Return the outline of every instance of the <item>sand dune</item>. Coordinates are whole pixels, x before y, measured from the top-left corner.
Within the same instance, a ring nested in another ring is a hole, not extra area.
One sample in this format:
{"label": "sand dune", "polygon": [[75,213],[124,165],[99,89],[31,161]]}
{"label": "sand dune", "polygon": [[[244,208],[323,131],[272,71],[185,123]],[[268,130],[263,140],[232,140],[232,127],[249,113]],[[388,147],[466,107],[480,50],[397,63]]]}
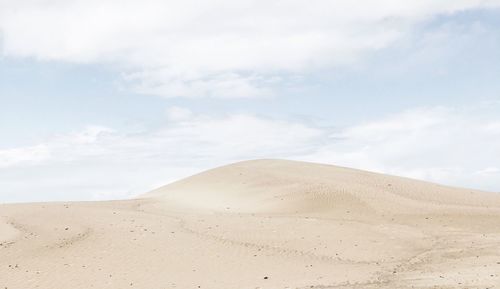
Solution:
{"label": "sand dune", "polygon": [[233,164],[205,172],[155,190],[135,200],[102,202],[16,204],[0,206],[0,288],[142,288],[146,289],[191,288],[500,288],[500,194],[447,187],[409,179],[326,165],[278,160],[259,160]]}

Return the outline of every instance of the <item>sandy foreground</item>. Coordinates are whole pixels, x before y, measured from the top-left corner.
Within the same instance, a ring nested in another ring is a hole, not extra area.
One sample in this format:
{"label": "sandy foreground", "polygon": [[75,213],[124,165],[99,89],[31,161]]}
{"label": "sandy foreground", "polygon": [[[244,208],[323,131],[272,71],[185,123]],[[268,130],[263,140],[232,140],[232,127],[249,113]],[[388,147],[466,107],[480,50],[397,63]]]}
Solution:
{"label": "sandy foreground", "polygon": [[244,289],[251,288],[500,288],[500,194],[446,187],[408,179],[325,165],[277,160],[259,160],[238,163],[205,172],[153,191],[136,200],[99,202],[16,204],[0,206],[0,289],[133,288],[149,289],[192,288]]}

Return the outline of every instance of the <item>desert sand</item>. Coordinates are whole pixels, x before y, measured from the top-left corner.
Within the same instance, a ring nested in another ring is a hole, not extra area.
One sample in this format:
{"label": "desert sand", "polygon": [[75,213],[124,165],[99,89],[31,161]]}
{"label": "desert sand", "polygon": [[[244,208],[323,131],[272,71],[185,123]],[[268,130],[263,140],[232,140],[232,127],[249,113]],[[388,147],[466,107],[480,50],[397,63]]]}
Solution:
{"label": "desert sand", "polygon": [[327,165],[277,160],[257,160],[237,163],[207,171],[158,189],[133,200],[96,202],[10,204],[0,206],[0,289],[131,288],[151,289],[190,288],[238,289],[257,288],[500,288],[500,194],[448,187],[404,178]]}

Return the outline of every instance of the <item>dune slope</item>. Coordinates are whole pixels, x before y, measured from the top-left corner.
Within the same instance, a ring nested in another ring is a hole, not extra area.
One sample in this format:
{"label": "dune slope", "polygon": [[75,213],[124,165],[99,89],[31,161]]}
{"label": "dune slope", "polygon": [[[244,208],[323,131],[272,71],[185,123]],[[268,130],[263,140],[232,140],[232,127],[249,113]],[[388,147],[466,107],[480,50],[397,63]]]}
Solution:
{"label": "dune slope", "polygon": [[238,212],[287,213],[345,213],[344,209],[355,210],[357,214],[386,213],[414,213],[452,211],[460,212],[465,207],[483,210],[489,206],[496,208],[500,207],[500,199],[497,194],[447,187],[420,181],[334,166],[302,162],[278,160],[257,160],[237,163],[204,172],[158,189],[144,195],[149,198],[153,198],[187,209],[222,211],[232,210]]}
{"label": "dune slope", "polygon": [[278,160],[259,160],[238,163],[210,170],[155,190],[135,200],[102,202],[0,205],[0,288],[296,288],[497,288],[500,284],[500,195],[491,193],[442,186],[409,179],[326,165]]}

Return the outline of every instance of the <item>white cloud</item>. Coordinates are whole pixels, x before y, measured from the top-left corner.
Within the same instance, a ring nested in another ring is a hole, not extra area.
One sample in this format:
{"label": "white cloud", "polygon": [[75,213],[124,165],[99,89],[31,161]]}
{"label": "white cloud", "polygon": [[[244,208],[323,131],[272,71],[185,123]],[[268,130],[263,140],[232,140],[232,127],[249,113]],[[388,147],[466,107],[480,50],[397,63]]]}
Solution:
{"label": "white cloud", "polygon": [[90,126],[79,132],[57,135],[32,146],[0,150],[0,200],[86,199],[93,198],[125,197],[140,193],[174,180],[217,166],[244,159],[265,158],[284,158],[320,162],[377,171],[447,184],[498,191],[500,187],[500,131],[495,129],[499,121],[498,113],[480,108],[425,108],[407,111],[369,122],[346,127],[339,130],[321,128],[295,121],[276,120],[258,116],[237,114],[216,117],[196,114],[182,107],[171,107],[167,113],[168,122],[161,128],[154,131],[138,133],[121,133],[105,127]]}
{"label": "white cloud", "polygon": [[499,5],[500,1],[460,0],[448,0],[398,1],[394,0],[372,1],[324,0],[310,1],[300,0],[271,2],[262,0],[222,1],[98,0],[38,0],[20,1],[0,0],[0,30],[3,41],[2,50],[4,55],[14,57],[33,57],[40,60],[51,60],[81,63],[101,63],[114,64],[137,91],[169,97],[175,96],[244,97],[272,95],[272,85],[267,81],[278,75],[294,75],[353,62],[366,52],[386,47],[420,21],[438,14]]}
{"label": "white cloud", "polygon": [[251,76],[245,76],[235,73],[230,73],[200,76],[191,76],[182,74],[176,75],[166,69],[156,69],[154,70],[143,71],[125,75],[125,79],[129,81],[134,90],[140,93],[168,97],[190,97],[194,98],[199,97],[230,98],[243,98],[271,96],[273,94],[270,88],[265,87],[261,77]]}
{"label": "white cloud", "polygon": [[313,154],[304,157],[309,160],[326,161],[346,166],[366,169],[453,185],[486,189],[491,190],[500,190],[500,171],[496,168],[500,162],[500,131],[495,129],[498,122],[498,114],[483,115],[474,108],[463,109],[441,108],[416,109],[397,114],[378,120],[345,128],[341,131],[333,134],[335,140],[328,145],[322,147]]}
{"label": "white cloud", "polygon": [[191,118],[193,114],[192,111],[184,107],[172,106],[167,109],[167,118],[172,121],[176,122],[178,121],[187,120]]}
{"label": "white cloud", "polygon": [[[45,142],[32,146],[0,150],[0,169],[7,168],[15,166],[43,164],[51,160],[56,159],[60,161],[71,161],[81,157],[88,157],[92,155],[99,155],[103,154],[105,148],[100,146],[99,143],[104,138],[110,139],[114,138],[112,129],[99,126],[87,126],[84,130],[63,135],[55,135]],[[83,151],[79,149],[84,148]]]}
{"label": "white cloud", "polygon": [[118,197],[124,197],[143,192],[181,177],[198,172],[199,170],[247,158],[282,157],[306,153],[314,149],[315,140],[322,138],[323,131],[297,122],[282,121],[248,115],[230,115],[223,117],[213,117],[195,114],[181,107],[173,107],[168,112],[169,122],[161,129],[151,132],[123,134],[107,128],[92,126],[78,132],[54,136],[37,145],[4,150],[0,151],[0,200],[20,201],[56,199],[61,200]]}
{"label": "white cloud", "polygon": [[45,161],[50,158],[50,150],[44,145],[42,144],[24,148],[17,148],[0,150],[0,169],[20,164],[28,164],[26,163],[34,164]]}

